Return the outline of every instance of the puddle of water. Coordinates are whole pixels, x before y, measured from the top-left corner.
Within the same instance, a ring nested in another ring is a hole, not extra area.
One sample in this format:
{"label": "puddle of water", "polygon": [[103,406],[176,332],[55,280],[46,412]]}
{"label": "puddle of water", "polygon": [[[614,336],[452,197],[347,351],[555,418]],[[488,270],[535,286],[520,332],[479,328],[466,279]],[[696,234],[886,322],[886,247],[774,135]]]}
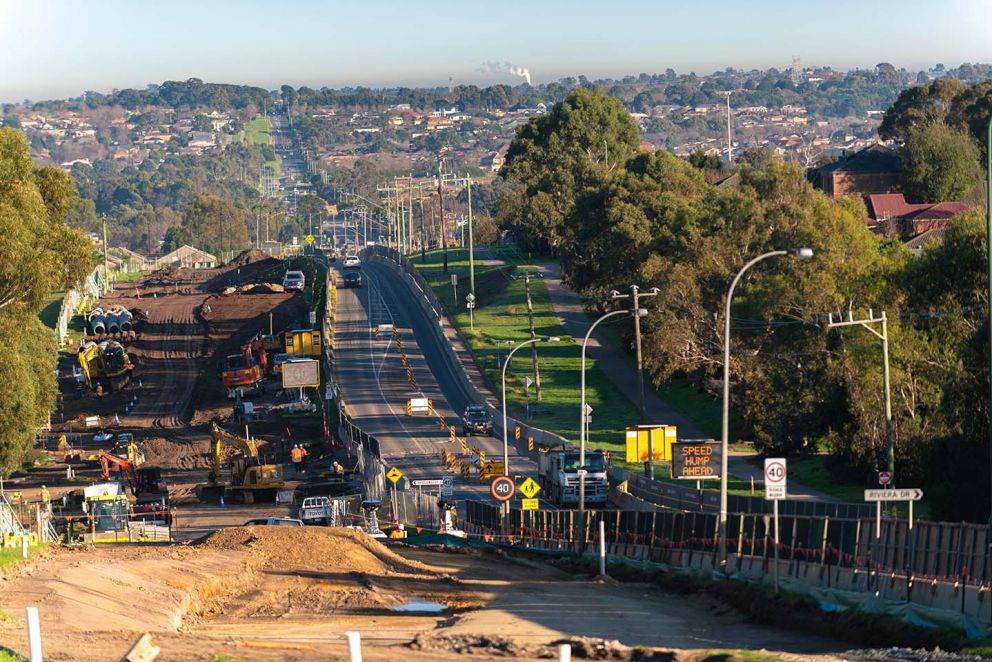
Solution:
{"label": "puddle of water", "polygon": [[439,613],[447,610],[447,606],[443,604],[431,601],[422,601],[414,600],[391,607],[391,611],[404,612]]}

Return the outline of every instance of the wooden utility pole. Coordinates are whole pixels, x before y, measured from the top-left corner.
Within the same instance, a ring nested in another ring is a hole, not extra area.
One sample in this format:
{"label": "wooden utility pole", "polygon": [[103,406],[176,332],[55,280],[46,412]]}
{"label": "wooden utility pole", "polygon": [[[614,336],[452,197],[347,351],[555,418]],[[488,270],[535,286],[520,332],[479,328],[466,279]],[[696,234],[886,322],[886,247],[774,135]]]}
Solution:
{"label": "wooden utility pole", "polygon": [[[531,274],[529,273],[524,277],[530,335],[532,340],[537,340],[533,314],[533,308],[530,287],[530,280]],[[538,357],[537,342],[531,344],[532,352],[532,357],[536,400],[540,402],[542,398],[541,384]]]}
{"label": "wooden utility pole", "polygon": [[443,272],[448,273],[448,257],[446,236],[444,220],[443,193],[443,175],[440,161],[438,167],[438,186],[437,190],[438,194],[441,234],[443,261]]}

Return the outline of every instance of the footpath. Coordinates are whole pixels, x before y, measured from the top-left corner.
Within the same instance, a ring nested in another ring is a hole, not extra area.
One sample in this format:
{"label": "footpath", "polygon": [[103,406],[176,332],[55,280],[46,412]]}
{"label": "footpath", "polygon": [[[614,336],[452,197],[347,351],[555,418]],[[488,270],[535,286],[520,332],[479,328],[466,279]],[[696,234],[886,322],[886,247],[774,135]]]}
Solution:
{"label": "footpath", "polygon": [[[581,296],[562,282],[560,266],[552,261],[533,265],[541,272],[551,300],[552,306],[566,331],[580,342],[587,332],[592,321],[583,308]],[[618,352],[594,332],[587,345],[587,356],[594,360],[597,366],[616,387],[618,391],[635,404],[640,401],[636,364],[631,358]],[[650,423],[677,426],[679,437],[683,439],[709,438],[696,423],[660,398],[648,382],[645,386],[645,416]],[[756,455],[732,452],[728,459],[729,470],[731,474],[745,480],[753,477],[756,488],[763,486],[763,463]],[[789,480],[788,487],[790,498],[795,498],[840,503],[842,500]]]}

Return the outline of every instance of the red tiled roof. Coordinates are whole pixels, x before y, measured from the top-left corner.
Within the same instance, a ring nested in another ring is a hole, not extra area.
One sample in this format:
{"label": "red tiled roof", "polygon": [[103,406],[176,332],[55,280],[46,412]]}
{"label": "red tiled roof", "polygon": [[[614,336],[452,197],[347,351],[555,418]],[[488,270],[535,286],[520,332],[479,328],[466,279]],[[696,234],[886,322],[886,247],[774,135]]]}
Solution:
{"label": "red tiled roof", "polygon": [[966,210],[966,204],[959,202],[950,202],[915,204],[907,203],[902,193],[888,193],[868,195],[868,207],[869,217],[875,221],[894,220],[917,220],[946,219],[961,213]]}

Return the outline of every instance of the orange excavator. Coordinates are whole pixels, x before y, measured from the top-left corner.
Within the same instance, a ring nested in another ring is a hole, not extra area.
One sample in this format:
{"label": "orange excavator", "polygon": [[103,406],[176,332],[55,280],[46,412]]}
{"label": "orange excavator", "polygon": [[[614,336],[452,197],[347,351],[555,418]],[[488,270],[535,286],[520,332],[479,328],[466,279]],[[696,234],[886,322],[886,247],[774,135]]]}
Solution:
{"label": "orange excavator", "polygon": [[250,388],[257,388],[267,374],[268,362],[263,335],[258,334],[242,346],[239,354],[232,354],[225,358],[221,372],[222,383],[228,389],[228,397],[232,398],[236,396],[239,390]]}
{"label": "orange excavator", "polygon": [[159,467],[136,467],[133,462],[125,458],[100,450],[98,456],[102,469],[102,477],[106,480],[110,480],[113,472],[121,475],[135,498],[133,510],[135,519],[147,521],[164,520],[166,524],[170,524],[171,516],[169,509],[169,492],[167,483],[163,478]]}

